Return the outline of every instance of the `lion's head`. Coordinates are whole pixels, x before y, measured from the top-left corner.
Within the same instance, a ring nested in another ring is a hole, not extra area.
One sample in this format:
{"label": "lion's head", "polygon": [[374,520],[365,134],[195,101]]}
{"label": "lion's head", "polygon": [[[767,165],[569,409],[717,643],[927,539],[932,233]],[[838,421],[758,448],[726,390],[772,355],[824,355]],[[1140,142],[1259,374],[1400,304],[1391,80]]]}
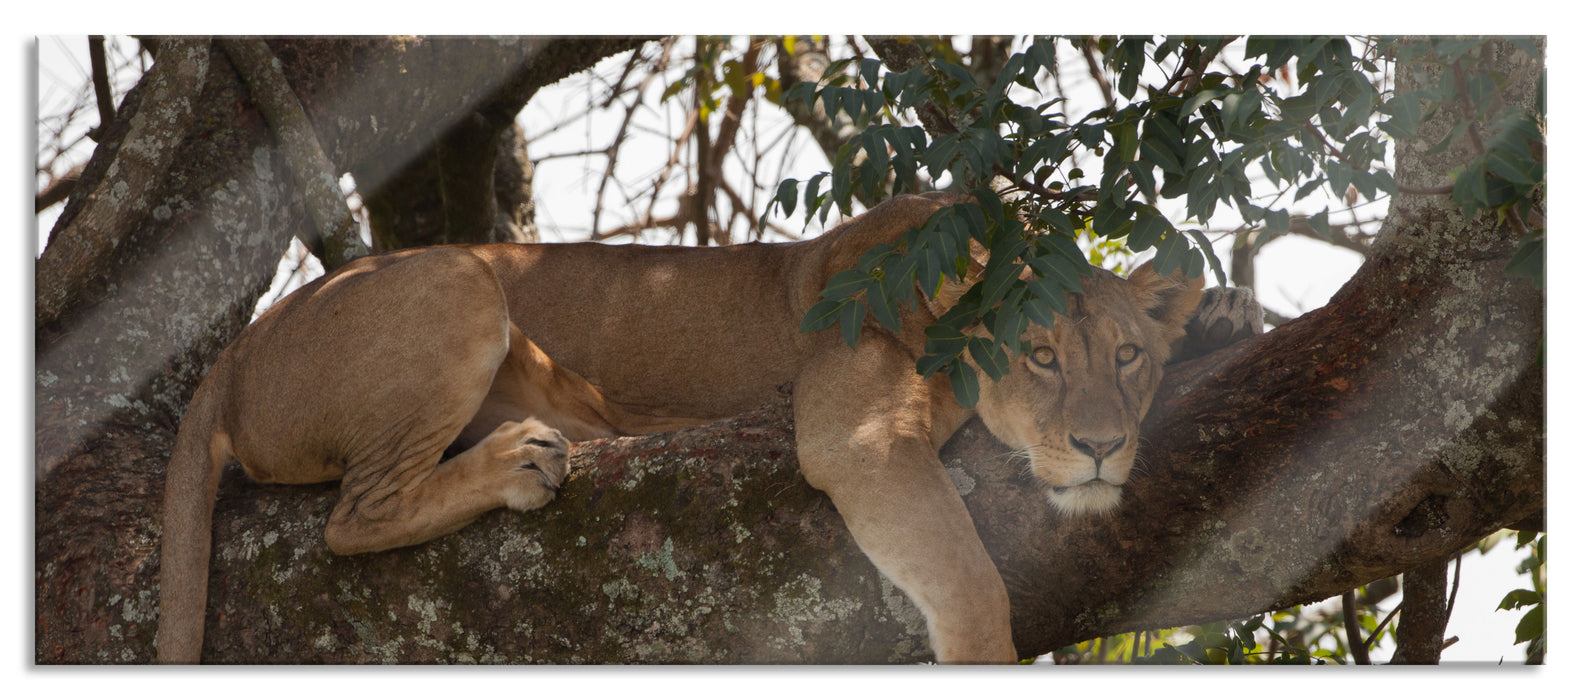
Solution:
{"label": "lion's head", "polygon": [[1140,422],[1149,409],[1173,342],[1183,334],[1183,325],[1200,300],[1203,281],[1179,275],[1161,277],[1145,262],[1127,280],[1097,268],[1083,283],[1084,294],[1068,296],[1068,316],[1057,318],[1053,331],[1032,323],[1022,337],[1032,350],[1012,358],[1010,373],[996,382],[984,380],[977,412],[994,436],[1029,457],[1031,471],[1050,486],[1047,497],[1054,507],[1068,514],[1106,511],[1116,506],[1137,452]]}

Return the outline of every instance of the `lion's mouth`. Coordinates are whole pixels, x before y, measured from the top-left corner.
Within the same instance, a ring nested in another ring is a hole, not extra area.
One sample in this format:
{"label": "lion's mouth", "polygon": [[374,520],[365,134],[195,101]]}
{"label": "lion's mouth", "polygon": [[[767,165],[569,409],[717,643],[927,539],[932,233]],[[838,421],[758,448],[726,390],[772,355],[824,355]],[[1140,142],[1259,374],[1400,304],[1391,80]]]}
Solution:
{"label": "lion's mouth", "polygon": [[1120,486],[1107,482],[1100,478],[1095,478],[1080,484],[1069,486],[1050,486],[1046,493],[1046,498],[1050,504],[1064,515],[1100,515],[1116,508],[1119,504],[1122,490]]}

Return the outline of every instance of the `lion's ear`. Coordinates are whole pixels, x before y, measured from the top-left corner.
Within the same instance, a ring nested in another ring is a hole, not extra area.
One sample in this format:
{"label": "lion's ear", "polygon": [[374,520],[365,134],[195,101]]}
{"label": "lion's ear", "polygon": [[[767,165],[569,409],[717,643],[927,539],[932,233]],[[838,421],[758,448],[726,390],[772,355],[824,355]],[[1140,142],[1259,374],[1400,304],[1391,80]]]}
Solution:
{"label": "lion's ear", "polygon": [[1151,259],[1134,270],[1129,278],[1129,287],[1140,307],[1167,329],[1181,329],[1198,305],[1203,293],[1204,281],[1202,277],[1190,278],[1183,271],[1178,270],[1167,276],[1161,276],[1154,270]]}

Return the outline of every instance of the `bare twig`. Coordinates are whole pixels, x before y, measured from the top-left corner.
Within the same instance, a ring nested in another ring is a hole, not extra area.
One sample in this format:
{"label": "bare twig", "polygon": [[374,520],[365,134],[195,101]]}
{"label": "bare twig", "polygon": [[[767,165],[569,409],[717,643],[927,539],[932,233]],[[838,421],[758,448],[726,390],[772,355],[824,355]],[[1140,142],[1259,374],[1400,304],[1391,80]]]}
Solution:
{"label": "bare twig", "polygon": [[1089,69],[1090,74],[1100,87],[1107,110],[1112,113],[1115,111],[1116,103],[1112,88],[1097,59],[1097,42],[1090,37],[1083,42],[1082,53]]}
{"label": "bare twig", "polygon": [[78,164],[63,174],[53,177],[40,192],[35,195],[35,210],[36,214],[68,198],[74,190],[84,170],[85,164]]}
{"label": "bare twig", "polygon": [[667,68],[674,38],[668,37],[661,42],[660,55],[655,59],[653,67],[636,88],[634,100],[626,109],[619,127],[611,143],[606,150],[606,166],[601,176],[599,185],[596,191],[592,225],[592,231],[596,236],[603,213],[604,195],[608,188],[609,183],[613,178],[619,152],[628,135],[634,114],[643,104],[643,96],[651,82]]}
{"label": "bare twig", "polygon": [[1389,622],[1400,612],[1401,605],[1398,605],[1379,622],[1376,628],[1370,635],[1364,643],[1364,647],[1371,648],[1379,637],[1388,627]]}
{"label": "bare twig", "polygon": [[1342,613],[1347,642],[1356,665],[1371,665],[1367,649],[1367,644],[1362,635],[1358,619],[1355,589],[1348,589],[1342,596]]}
{"label": "bare twig", "polygon": [[103,35],[90,35],[88,41],[92,78],[100,119],[99,126],[89,131],[89,136],[96,141],[106,128],[115,120],[115,110],[112,91],[109,81]]}

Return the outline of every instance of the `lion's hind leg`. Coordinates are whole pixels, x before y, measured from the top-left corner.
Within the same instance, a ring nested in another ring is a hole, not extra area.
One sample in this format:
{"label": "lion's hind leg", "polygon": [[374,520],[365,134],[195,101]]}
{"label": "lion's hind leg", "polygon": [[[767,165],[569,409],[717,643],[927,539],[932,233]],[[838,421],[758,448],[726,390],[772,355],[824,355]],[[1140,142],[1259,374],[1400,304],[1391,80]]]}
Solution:
{"label": "lion's hind leg", "polygon": [[[423,476],[404,485],[384,477],[371,488],[352,493],[345,491],[332,513],[325,534],[327,543],[337,554],[353,554],[418,544],[459,529],[484,513],[501,507],[522,510],[539,508],[551,501],[567,473],[570,444],[559,432],[534,419],[503,424],[471,448],[439,464]],[[398,467],[389,473],[404,472]]]}

